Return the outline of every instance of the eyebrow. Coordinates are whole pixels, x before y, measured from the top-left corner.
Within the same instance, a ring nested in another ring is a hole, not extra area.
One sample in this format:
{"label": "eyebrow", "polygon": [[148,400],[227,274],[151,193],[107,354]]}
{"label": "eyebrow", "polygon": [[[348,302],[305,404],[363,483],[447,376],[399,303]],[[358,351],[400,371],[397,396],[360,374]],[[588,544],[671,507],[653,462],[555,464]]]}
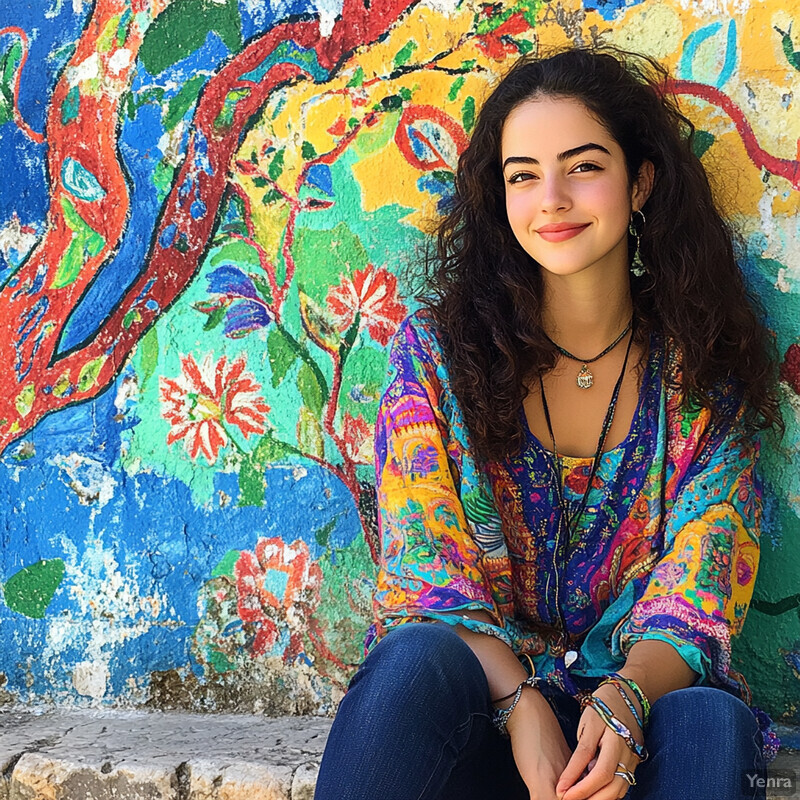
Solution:
{"label": "eyebrow", "polygon": [[[588,143],[565,151],[557,155],[557,161],[562,162],[588,151],[593,150],[598,150],[609,155],[611,155],[608,149],[596,143]],[[502,169],[504,170],[508,164],[532,164],[539,165],[539,161],[535,158],[524,156],[509,156],[503,163]]]}

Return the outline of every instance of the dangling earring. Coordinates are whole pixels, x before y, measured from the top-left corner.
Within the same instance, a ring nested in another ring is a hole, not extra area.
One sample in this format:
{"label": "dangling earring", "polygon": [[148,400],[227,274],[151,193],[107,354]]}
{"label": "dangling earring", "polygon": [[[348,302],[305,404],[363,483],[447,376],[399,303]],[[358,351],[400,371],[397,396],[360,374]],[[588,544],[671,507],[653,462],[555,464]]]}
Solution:
{"label": "dangling earring", "polygon": [[634,211],[629,222],[629,233],[636,238],[636,246],[630,270],[633,275],[637,277],[643,277],[648,271],[641,258],[640,251],[640,245],[641,231],[637,230],[634,220],[634,214],[639,213],[642,219],[641,224],[642,232],[645,224],[645,217],[642,211]]}

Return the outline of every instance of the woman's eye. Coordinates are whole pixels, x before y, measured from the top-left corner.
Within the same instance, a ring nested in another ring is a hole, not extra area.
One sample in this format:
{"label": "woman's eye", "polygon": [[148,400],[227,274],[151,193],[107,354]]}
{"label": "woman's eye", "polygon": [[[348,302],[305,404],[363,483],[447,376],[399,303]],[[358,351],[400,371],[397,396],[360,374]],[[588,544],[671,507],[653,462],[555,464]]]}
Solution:
{"label": "woman's eye", "polygon": [[508,179],[508,184],[513,184],[517,183],[526,178],[533,177],[531,173],[525,172],[518,172],[511,175]]}
{"label": "woman's eye", "polygon": [[587,168],[588,171],[593,171],[601,169],[599,166],[588,162],[583,163],[579,164],[575,167],[573,171],[585,171],[581,168]]}

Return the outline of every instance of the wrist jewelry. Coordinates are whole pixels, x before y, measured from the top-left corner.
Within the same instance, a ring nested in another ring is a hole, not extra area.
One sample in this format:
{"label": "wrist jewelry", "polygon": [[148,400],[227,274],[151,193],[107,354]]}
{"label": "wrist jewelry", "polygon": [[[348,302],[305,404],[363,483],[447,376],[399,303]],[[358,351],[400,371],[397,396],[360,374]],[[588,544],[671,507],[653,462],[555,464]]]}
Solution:
{"label": "wrist jewelry", "polygon": [[623,676],[618,672],[612,672],[606,677],[618,679],[630,687],[642,707],[644,725],[646,726],[649,721],[651,707],[648,699],[637,683],[633,679]]}
{"label": "wrist jewelry", "polygon": [[[539,684],[546,682],[543,678],[536,676],[531,676],[519,684],[514,694],[514,698],[510,706],[504,709],[495,709],[492,718],[492,723],[501,735],[505,736],[509,735],[506,726],[508,719],[516,706],[521,696],[525,686],[529,686],[533,688],[537,688]],[[491,702],[499,702],[500,700],[507,699],[508,696],[500,699]]]}
{"label": "wrist jewelry", "polygon": [[612,684],[622,698],[640,729],[644,732],[644,725],[638,710],[633,703],[625,690],[621,681],[616,678],[605,678],[599,685],[598,687],[608,684]]}

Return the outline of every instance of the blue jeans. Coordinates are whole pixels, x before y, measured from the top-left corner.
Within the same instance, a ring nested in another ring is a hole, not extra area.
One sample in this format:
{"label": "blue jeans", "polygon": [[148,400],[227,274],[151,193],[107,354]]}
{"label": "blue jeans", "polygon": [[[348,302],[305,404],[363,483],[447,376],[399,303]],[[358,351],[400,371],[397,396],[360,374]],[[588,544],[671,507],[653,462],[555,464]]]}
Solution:
{"label": "blue jeans", "polygon": [[[332,726],[321,763],[314,800],[528,800],[529,793],[515,765],[509,739],[500,736],[491,724],[492,707],[484,669],[468,645],[445,623],[406,623],[392,630],[376,644],[352,678]],[[765,800],[765,790],[754,788],[759,781],[746,779],[745,774],[766,778],[759,727],[747,704],[725,691],[707,687],[691,687],[666,694],[653,704],[646,742],[651,757],[636,768],[637,785],[629,790],[625,800]],[[575,748],[580,709],[576,700],[553,686],[544,689],[571,749]]]}

